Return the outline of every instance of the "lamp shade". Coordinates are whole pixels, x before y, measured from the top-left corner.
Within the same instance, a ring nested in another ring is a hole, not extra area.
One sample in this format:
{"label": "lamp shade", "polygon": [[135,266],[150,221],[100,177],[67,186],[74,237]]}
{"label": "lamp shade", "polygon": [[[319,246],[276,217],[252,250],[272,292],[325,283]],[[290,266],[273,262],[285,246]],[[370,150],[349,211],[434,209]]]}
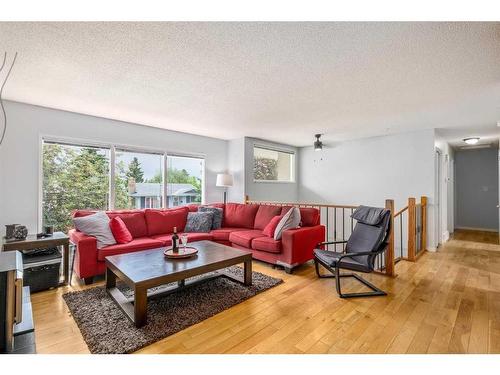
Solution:
{"label": "lamp shade", "polygon": [[233,186],[233,176],[229,174],[219,173],[221,174],[217,174],[216,186],[219,187],[228,187]]}

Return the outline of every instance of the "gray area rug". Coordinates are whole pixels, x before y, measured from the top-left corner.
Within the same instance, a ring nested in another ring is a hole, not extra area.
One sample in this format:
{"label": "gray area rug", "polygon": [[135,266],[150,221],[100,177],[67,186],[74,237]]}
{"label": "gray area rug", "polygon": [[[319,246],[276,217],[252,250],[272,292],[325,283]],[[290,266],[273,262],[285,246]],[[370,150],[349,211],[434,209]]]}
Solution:
{"label": "gray area rug", "polygon": [[[245,286],[222,275],[217,277],[172,293],[165,296],[148,300],[148,324],[138,330],[108,295],[103,287],[97,287],[86,290],[66,293],[63,297],[76,322],[91,353],[106,354],[120,354],[133,352],[139,349],[162,339],[208,318],[283,282],[281,279],[274,278],[254,271],[252,277],[253,286]],[[241,267],[233,266],[224,270],[241,277],[244,273]],[[128,297],[134,294],[124,283],[118,283],[118,288]]]}

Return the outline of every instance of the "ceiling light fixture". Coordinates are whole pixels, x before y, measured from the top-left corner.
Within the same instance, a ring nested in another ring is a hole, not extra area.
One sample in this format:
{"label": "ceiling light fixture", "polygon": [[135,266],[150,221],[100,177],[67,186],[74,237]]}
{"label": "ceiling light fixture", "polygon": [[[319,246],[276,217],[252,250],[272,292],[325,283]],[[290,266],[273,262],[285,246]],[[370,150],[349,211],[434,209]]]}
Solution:
{"label": "ceiling light fixture", "polygon": [[479,137],[469,137],[471,138],[466,138],[462,140],[467,144],[472,145],[473,145],[477,144],[479,140]]}
{"label": "ceiling light fixture", "polygon": [[321,151],[323,147],[323,142],[320,140],[321,134],[316,134],[315,137],[316,137],[316,141],[314,143],[314,150],[317,151]]}

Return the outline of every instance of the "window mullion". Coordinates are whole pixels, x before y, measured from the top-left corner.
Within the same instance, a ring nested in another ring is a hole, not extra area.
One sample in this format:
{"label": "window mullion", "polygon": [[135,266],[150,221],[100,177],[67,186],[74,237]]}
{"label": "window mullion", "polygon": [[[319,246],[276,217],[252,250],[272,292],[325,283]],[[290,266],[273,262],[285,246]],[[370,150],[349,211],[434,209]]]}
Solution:
{"label": "window mullion", "polygon": [[206,192],[205,165],[205,159],[202,159],[202,172],[201,191],[201,204],[206,204]]}
{"label": "window mullion", "polygon": [[115,172],[116,174],[115,167],[116,166],[115,159],[115,153],[116,149],[113,145],[110,150],[110,168],[109,179],[110,177],[109,186],[109,200],[108,207],[109,205],[109,210],[114,210],[115,206],[115,200],[116,196],[115,187]]}
{"label": "window mullion", "polygon": [[163,174],[163,208],[168,208],[168,155],[165,153],[163,156],[164,167]]}

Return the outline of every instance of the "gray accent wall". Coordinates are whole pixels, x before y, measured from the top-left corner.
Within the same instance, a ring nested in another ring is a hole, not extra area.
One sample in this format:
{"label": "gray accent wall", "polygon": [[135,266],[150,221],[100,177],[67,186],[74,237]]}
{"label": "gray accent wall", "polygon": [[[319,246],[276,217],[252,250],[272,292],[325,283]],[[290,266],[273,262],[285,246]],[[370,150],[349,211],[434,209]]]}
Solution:
{"label": "gray accent wall", "polygon": [[499,197],[498,185],[499,185],[498,151],[496,148],[489,149],[462,150],[455,153],[455,185],[456,193],[455,228],[467,228],[493,230],[497,231],[499,227],[499,219],[497,206]]}

